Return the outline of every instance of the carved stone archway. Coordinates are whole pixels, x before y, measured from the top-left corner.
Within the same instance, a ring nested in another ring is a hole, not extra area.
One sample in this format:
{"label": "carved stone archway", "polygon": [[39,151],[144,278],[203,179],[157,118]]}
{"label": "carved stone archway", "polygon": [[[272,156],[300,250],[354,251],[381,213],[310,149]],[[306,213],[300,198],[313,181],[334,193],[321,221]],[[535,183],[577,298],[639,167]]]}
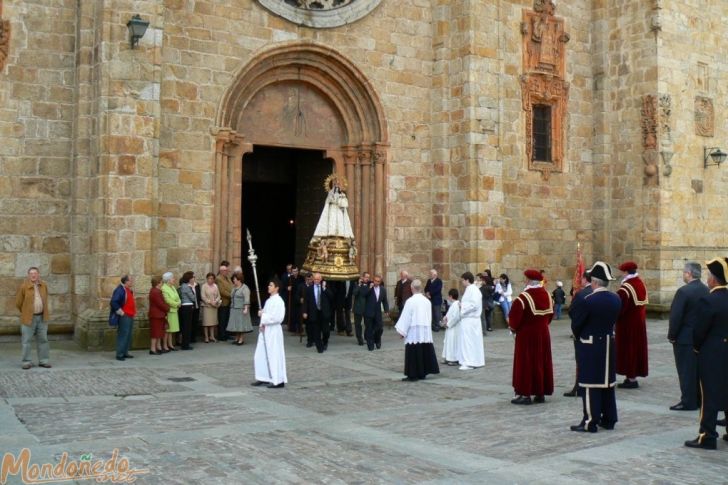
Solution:
{"label": "carved stone archway", "polygon": [[345,175],[349,184],[350,214],[359,251],[359,264],[362,269],[379,273],[384,272],[386,184],[386,165],[388,153],[387,127],[382,107],[374,90],[361,71],[342,55],[329,47],[313,43],[283,43],[258,54],[241,70],[222,100],[213,134],[216,139],[215,167],[216,171],[216,200],[214,246],[215,263],[223,258],[242,259],[243,228],[239,217],[230,217],[238,212],[242,202],[243,154],[252,151],[254,144],[324,150],[326,158],[332,159],[337,173]]}

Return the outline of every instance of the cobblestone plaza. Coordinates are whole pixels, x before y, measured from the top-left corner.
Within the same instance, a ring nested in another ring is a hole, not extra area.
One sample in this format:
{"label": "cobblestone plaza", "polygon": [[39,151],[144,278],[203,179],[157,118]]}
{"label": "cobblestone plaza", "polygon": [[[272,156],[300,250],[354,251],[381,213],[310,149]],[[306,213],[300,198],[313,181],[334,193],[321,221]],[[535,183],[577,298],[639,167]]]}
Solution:
{"label": "cobblestone plaza", "polygon": [[[17,454],[24,446],[32,450],[32,463],[57,463],[64,451],[73,459],[90,452],[95,459],[110,457],[114,449],[129,460],[130,467],[149,471],[137,477],[139,483],[443,483],[725,483],[727,444],[720,439],[717,451],[689,450],[682,443],[696,435],[698,412],[674,412],[667,409],[680,398],[666,321],[649,320],[650,377],[641,381],[639,390],[617,390],[619,421],[615,430],[584,435],[568,431],[581,417],[581,400],[561,396],[573,384],[573,349],[566,319],[551,324],[556,390],[544,405],[516,406],[509,404],[513,341],[506,330],[497,330],[486,337],[486,368],[466,372],[442,365],[440,374],[418,383],[402,383],[403,344],[391,327],[385,330],[382,350],[368,352],[357,346],[353,338],[333,337],[328,352],[319,355],[298,342],[298,337],[285,337],[289,384],[278,390],[252,387],[254,337],[244,346],[198,343],[193,352],[177,352],[158,357],[137,350],[134,360],[115,362],[112,353],[80,352],[72,341],[52,341],[52,369],[19,369],[19,343],[0,343],[0,451]],[[442,333],[435,334],[438,353],[442,347]],[[21,483],[17,477],[10,477],[9,483]]]}

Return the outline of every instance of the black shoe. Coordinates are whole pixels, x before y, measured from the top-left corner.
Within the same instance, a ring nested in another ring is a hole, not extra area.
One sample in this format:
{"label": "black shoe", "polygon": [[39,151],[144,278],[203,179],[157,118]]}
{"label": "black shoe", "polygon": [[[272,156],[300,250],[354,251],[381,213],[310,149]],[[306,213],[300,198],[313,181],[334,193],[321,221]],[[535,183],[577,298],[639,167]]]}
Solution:
{"label": "black shoe", "polygon": [[133,356],[128,354],[124,356],[125,358],[130,359],[135,357]]}
{"label": "black shoe", "polygon": [[684,446],[692,448],[696,448],[712,450],[716,450],[717,448],[716,438],[704,437],[699,436],[693,440],[685,441]]}
{"label": "black shoe", "polygon": [[492,327],[488,327],[487,330],[488,332],[492,332],[493,330],[493,328]]}
{"label": "black shoe", "polygon": [[418,380],[417,378],[416,378],[405,377],[401,379],[401,381],[406,382],[414,382]]}
{"label": "black shoe", "polygon": [[635,389],[639,387],[639,385],[637,381],[636,380],[632,381],[625,379],[625,381],[616,385],[618,388],[629,389]]}
{"label": "black shoe", "polygon": [[533,400],[533,403],[545,403],[545,397],[543,396],[535,396]]}
{"label": "black shoe", "polygon": [[379,342],[380,343],[376,343],[375,345],[377,349],[381,349],[381,343]]}
{"label": "black shoe", "polygon": [[598,430],[595,428],[591,429],[587,428],[586,429],[583,423],[581,423],[583,424],[570,426],[570,430],[572,431],[579,432],[585,432],[596,433]]}
{"label": "black shoe", "polygon": [[269,383],[265,382],[256,380],[257,381],[252,382],[251,385],[252,386],[259,386],[266,385]]}
{"label": "black shoe", "polygon": [[568,397],[573,397],[577,396],[577,388],[575,387],[571,389],[573,390],[567,392],[563,394],[563,396]]}
{"label": "black shoe", "polygon": [[149,354],[152,355],[162,355],[162,352],[156,351],[151,351],[150,349]]}
{"label": "black shoe", "polygon": [[172,348],[171,346],[169,350],[172,351],[178,351],[179,349],[173,346]]}
{"label": "black shoe", "polygon": [[528,405],[532,404],[532,401],[530,396],[519,396],[511,400],[512,405],[513,404],[524,405]]}
{"label": "black shoe", "polygon": [[116,360],[121,361],[125,361],[125,357],[121,357],[117,356],[116,359]]}
{"label": "black shoe", "polygon": [[266,386],[268,388],[272,388],[270,389],[277,388],[284,388],[285,386],[286,385],[282,382],[276,385],[271,383]]}
{"label": "black shoe", "polygon": [[363,346],[364,345],[364,341],[363,340],[359,340],[358,343],[359,346]]}
{"label": "black shoe", "polygon": [[317,352],[320,354],[324,353],[324,348],[319,348],[318,347]]}
{"label": "black shoe", "polygon": [[726,420],[725,418],[716,421],[716,426],[720,426],[723,427],[727,426]]}
{"label": "black shoe", "polygon": [[600,422],[599,424],[598,422],[598,426],[606,430],[614,430],[615,424],[616,423],[604,423]]}
{"label": "black shoe", "polygon": [[697,409],[698,408],[693,407],[689,407],[685,406],[682,402],[677,404],[672,406],[671,405],[669,409],[675,411],[693,411]]}
{"label": "black shoe", "polygon": [[306,345],[306,348],[310,348],[313,347],[314,344],[310,342],[309,341]]}

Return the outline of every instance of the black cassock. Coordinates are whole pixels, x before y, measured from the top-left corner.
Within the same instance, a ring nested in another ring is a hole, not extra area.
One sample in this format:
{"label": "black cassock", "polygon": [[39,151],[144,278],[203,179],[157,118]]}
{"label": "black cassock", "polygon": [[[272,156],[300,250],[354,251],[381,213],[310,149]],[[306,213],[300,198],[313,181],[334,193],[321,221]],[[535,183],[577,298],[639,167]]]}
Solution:
{"label": "black cassock", "polygon": [[719,437],[716,431],[716,421],[719,412],[728,410],[728,287],[716,287],[711,290],[710,294],[700,300],[700,317],[694,326],[693,344],[698,356],[698,369],[702,399],[700,429],[698,439]]}
{"label": "black cassock", "polygon": [[588,430],[595,431],[599,424],[611,428],[618,421],[615,391],[616,378],[615,371],[614,328],[621,306],[620,297],[605,289],[598,289],[585,297],[572,316],[572,331],[575,338],[577,365],[577,378],[579,393],[583,400],[584,417],[582,423]]}

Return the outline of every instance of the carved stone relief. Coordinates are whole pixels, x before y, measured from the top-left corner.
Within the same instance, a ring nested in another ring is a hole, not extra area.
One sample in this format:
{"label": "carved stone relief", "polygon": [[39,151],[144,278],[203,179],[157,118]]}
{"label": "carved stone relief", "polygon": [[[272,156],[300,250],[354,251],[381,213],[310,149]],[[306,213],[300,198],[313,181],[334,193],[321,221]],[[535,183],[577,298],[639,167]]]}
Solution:
{"label": "carved stone relief", "polygon": [[352,23],[371,13],[383,0],[258,0],[258,3],[268,10],[296,24],[316,28],[333,28]]}
{"label": "carved stone relief", "polygon": [[657,98],[653,95],[645,95],[642,99],[641,115],[642,137],[643,147],[645,150],[652,149],[656,149],[657,145]]}
{"label": "carved stone relief", "polygon": [[4,68],[8,55],[9,50],[10,32],[10,21],[2,19],[2,0],[0,0],[0,71]]}
{"label": "carved stone relief", "polygon": [[705,137],[714,137],[714,113],[713,100],[710,98],[699,96],[695,96],[695,129],[697,135]]}
{"label": "carved stone relief", "polygon": [[671,96],[668,94],[661,94],[658,99],[660,111],[659,112],[659,126],[661,142],[664,144],[672,141],[671,134]]}
{"label": "carved stone relief", "polygon": [[[565,28],[564,20],[554,16],[556,7],[553,0],[535,0],[532,11],[524,10],[521,25],[524,74],[521,76],[522,98],[523,107],[526,117],[525,123],[526,131],[526,153],[529,169],[541,171],[546,180],[552,172],[561,172],[563,168],[564,142],[563,131],[565,124],[569,85],[565,80],[566,43],[570,40]],[[551,107],[551,162],[533,161],[533,109],[534,105],[546,105]]]}

